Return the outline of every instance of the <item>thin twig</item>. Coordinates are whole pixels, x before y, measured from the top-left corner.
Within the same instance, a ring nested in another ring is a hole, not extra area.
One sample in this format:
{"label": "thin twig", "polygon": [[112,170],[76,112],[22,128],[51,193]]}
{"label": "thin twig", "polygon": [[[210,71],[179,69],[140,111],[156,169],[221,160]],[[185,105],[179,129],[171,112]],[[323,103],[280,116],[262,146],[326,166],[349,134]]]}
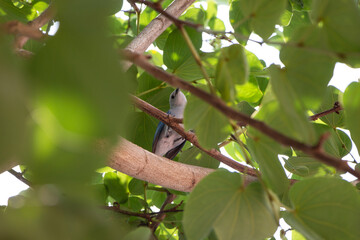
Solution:
{"label": "thin twig", "polygon": [[162,213],[156,215],[155,221],[152,221],[152,223],[150,227],[151,229],[154,234],[157,228],[160,224],[165,218],[166,216],[166,212],[164,212],[166,206],[176,199],[177,196],[174,194],[170,194],[172,193],[168,194],[166,199],[162,205],[160,209],[160,212]]}
{"label": "thin twig", "polygon": [[334,104],[333,108],[330,109],[319,113],[311,116],[310,115],[309,120],[314,121],[322,117],[331,113],[332,113],[336,112],[335,113],[339,114],[339,111],[343,110],[343,109],[338,101],[337,100]]}
{"label": "thin twig", "polygon": [[22,182],[27,185],[31,188],[33,188],[33,184],[28,180],[23,177],[23,173],[20,173],[12,169],[10,169],[7,171]]}
{"label": "thin twig", "polygon": [[208,86],[211,93],[211,94],[215,95],[216,93],[211,81],[201,61],[201,59],[191,40],[184,27],[182,26],[184,25],[178,25],[180,31],[192,54],[203,75],[206,81]]}
{"label": "thin twig", "polygon": [[263,122],[252,118],[230,107],[218,97],[210,94],[200,89],[195,87],[186,81],[159,68],[150,63],[142,54],[127,51],[123,52],[126,58],[142,68],[150,74],[158,79],[166,82],[171,85],[188,91],[194,95],[208,103],[233,120],[248,124],[281,144],[285,146],[290,146],[303,152],[339,170],[348,172],[357,177],[360,178],[360,172],[356,171],[349,166],[347,162],[332,156],[319,149],[314,146],[303,143],[289,137],[271,128]]}

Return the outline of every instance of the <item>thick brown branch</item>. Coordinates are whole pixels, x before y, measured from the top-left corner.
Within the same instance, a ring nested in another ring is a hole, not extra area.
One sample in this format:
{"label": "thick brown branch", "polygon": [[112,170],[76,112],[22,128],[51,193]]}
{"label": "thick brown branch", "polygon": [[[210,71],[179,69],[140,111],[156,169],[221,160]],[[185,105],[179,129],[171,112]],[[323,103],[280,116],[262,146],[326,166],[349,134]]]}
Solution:
{"label": "thick brown branch", "polygon": [[114,148],[109,160],[108,161],[108,165],[112,168],[135,178],[168,188],[189,193],[202,178],[214,171],[214,169],[205,168],[176,162],[156,155],[124,139],[120,139],[118,145]]}
{"label": "thick brown branch", "polygon": [[[46,9],[36,18],[28,23],[27,26],[33,30],[34,31],[38,30],[36,31],[42,32],[38,29],[43,26],[47,23],[55,16],[55,12],[56,12],[53,4],[51,3],[50,3],[47,9]],[[29,38],[33,38],[33,37],[26,35],[22,33],[15,38],[15,48],[21,49],[29,39]]]}
{"label": "thick brown branch", "polygon": [[204,152],[210,156],[231,167],[243,173],[256,177],[257,175],[254,169],[241,164],[223,155],[218,151],[214,149],[208,150],[203,148],[199,143],[196,136],[193,132],[186,132],[182,126],[175,121],[173,121],[177,118],[174,118],[165,113],[146,102],[132,95],[132,99],[136,107],[148,114],[158,119],[166,124],[172,128],[187,140]]}
{"label": "thick brown branch", "polygon": [[143,55],[128,51],[124,54],[126,58],[142,68],[153,76],[171,85],[188,91],[199,98],[205,101],[233,120],[248,124],[285,146],[290,146],[303,152],[339,170],[348,172],[359,178],[360,178],[360,173],[351,168],[347,163],[324,152],[315,147],[298,141],[284,135],[268,126],[263,122],[259,121],[237,111],[230,107],[219,98],[208,93],[201,89],[195,87],[188,82],[183,80],[178,77],[160,69],[149,62]]}
{"label": "thick brown branch", "polygon": [[343,109],[340,104],[339,102],[335,102],[333,108],[330,109],[314,115],[313,115],[308,118],[312,121],[314,121],[322,117],[331,113],[332,113],[336,112],[335,113],[339,114],[339,110],[340,111]]}
{"label": "thick brown branch", "polygon": [[6,33],[11,34],[22,36],[28,38],[26,39],[31,38],[37,40],[43,40],[46,35],[42,33],[39,29],[33,28],[32,26],[24,24],[18,21],[11,21],[2,25],[2,28]]}

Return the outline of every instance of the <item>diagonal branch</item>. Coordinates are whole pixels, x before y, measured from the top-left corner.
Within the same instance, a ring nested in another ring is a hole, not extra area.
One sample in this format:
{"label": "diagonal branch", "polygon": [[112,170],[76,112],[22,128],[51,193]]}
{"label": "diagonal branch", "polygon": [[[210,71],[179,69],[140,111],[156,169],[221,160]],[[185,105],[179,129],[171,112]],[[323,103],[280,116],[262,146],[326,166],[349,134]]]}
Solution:
{"label": "diagonal branch", "polygon": [[237,111],[230,107],[219,98],[208,93],[196,87],[174,75],[171,74],[155,66],[148,61],[146,57],[141,54],[127,51],[124,54],[126,58],[142,68],[153,76],[171,85],[188,91],[199,98],[205,101],[231,119],[245,123],[251,126],[285,146],[290,146],[298,150],[300,150],[324,163],[334,167],[339,170],[348,172],[357,177],[360,178],[360,172],[356,171],[349,166],[346,161],[336,158],[326,153],[321,149],[298,141],[284,135],[268,126],[263,122],[259,121]]}
{"label": "diagonal branch", "polygon": [[256,177],[257,175],[255,170],[229,158],[223,155],[218,151],[214,149],[208,150],[202,147],[199,143],[196,136],[193,132],[186,132],[182,126],[178,123],[178,119],[174,118],[158,109],[146,102],[132,95],[132,99],[136,107],[148,114],[158,119],[163,122],[169,126],[177,132],[183,137],[190,142],[195,146],[210,156],[240,172]]}
{"label": "diagonal branch", "polygon": [[[172,21],[162,14],[161,14],[154,19],[142,30],[137,37],[132,40],[130,44],[125,48],[131,51],[135,51],[139,53],[143,53],[157,38],[159,36],[171,25]],[[195,0],[174,0],[170,6],[164,11],[175,18],[180,16]],[[123,67],[125,71],[130,67],[132,63],[127,61],[123,63]]]}

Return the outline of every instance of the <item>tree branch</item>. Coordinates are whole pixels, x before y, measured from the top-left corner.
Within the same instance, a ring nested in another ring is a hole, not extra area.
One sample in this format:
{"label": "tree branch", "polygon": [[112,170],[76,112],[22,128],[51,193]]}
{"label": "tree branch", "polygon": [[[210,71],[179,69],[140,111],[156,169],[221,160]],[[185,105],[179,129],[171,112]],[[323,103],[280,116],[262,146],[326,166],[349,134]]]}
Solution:
{"label": "tree branch", "polygon": [[10,169],[7,171],[22,182],[27,185],[31,188],[33,188],[33,186],[31,182],[23,177],[23,174],[15,171],[16,170]]}
{"label": "tree branch", "polygon": [[[55,9],[54,4],[50,3],[47,9],[46,9],[36,18],[28,23],[27,26],[35,31],[37,30],[38,31],[42,33],[39,29],[40,28],[50,21],[55,15],[56,13]],[[31,36],[27,36],[27,35],[22,34],[15,37],[15,48],[21,49],[29,39],[29,37],[32,38]]]}
{"label": "tree branch", "polygon": [[214,171],[214,169],[205,168],[176,162],[156,155],[130,142],[125,139],[121,138],[118,144],[113,150],[108,162],[108,165],[112,168],[135,178],[168,188],[189,193],[201,179],[210,173]]}
{"label": "tree branch", "polygon": [[237,111],[230,107],[219,98],[208,93],[196,87],[174,75],[171,74],[159,68],[148,62],[147,57],[137,53],[128,51],[124,52],[126,58],[142,68],[151,75],[171,85],[188,91],[199,98],[205,101],[233,120],[248,124],[268,136],[285,146],[290,146],[298,150],[300,150],[324,163],[334,167],[339,170],[348,172],[357,177],[360,178],[360,172],[356,171],[349,166],[346,161],[336,158],[315,147],[298,141],[284,135],[268,126],[263,122],[259,121]]}
{"label": "tree branch", "polygon": [[28,39],[31,38],[37,40],[42,40],[44,39],[46,35],[42,33],[39,29],[33,28],[32,26],[25,24],[22,23],[18,21],[10,21],[5,23],[1,26],[3,30],[4,31],[9,34],[12,34],[21,36]]}
{"label": "tree branch", "polygon": [[[131,51],[135,51],[139,53],[143,53],[156,39],[160,35],[171,25],[172,21],[162,14],[161,14],[151,21],[136,38],[132,40],[130,44],[125,48]],[[174,0],[172,4],[165,10],[166,13],[176,18],[182,14],[195,0]],[[132,62],[124,62],[123,67],[125,71],[131,66]]]}
{"label": "tree branch", "polygon": [[[229,158],[223,155],[218,151],[214,149],[208,150],[202,147],[199,143],[195,134],[191,131],[187,132],[184,129],[178,122],[178,119],[174,118],[158,109],[146,102],[132,95],[132,100],[137,108],[154,117],[165,123],[173,129],[183,137],[190,142],[195,146],[210,156],[240,172],[256,177],[257,175],[254,169],[241,164],[240,163]],[[247,180],[256,180],[251,178]]]}

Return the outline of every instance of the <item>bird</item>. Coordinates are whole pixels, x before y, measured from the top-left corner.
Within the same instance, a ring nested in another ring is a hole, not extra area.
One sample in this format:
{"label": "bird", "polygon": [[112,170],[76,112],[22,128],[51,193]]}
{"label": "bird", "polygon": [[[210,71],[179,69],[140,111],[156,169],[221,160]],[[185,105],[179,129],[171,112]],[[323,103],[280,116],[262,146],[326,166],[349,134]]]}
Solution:
{"label": "bird", "polygon": [[[154,137],[152,147],[152,152],[157,155],[165,157],[169,159],[173,159],[183,147],[186,141],[183,137],[171,128],[163,123],[164,122],[159,122]],[[170,108],[167,113],[173,117],[179,118],[183,118],[183,115],[187,100],[184,94],[177,87],[170,95],[169,100]]]}

